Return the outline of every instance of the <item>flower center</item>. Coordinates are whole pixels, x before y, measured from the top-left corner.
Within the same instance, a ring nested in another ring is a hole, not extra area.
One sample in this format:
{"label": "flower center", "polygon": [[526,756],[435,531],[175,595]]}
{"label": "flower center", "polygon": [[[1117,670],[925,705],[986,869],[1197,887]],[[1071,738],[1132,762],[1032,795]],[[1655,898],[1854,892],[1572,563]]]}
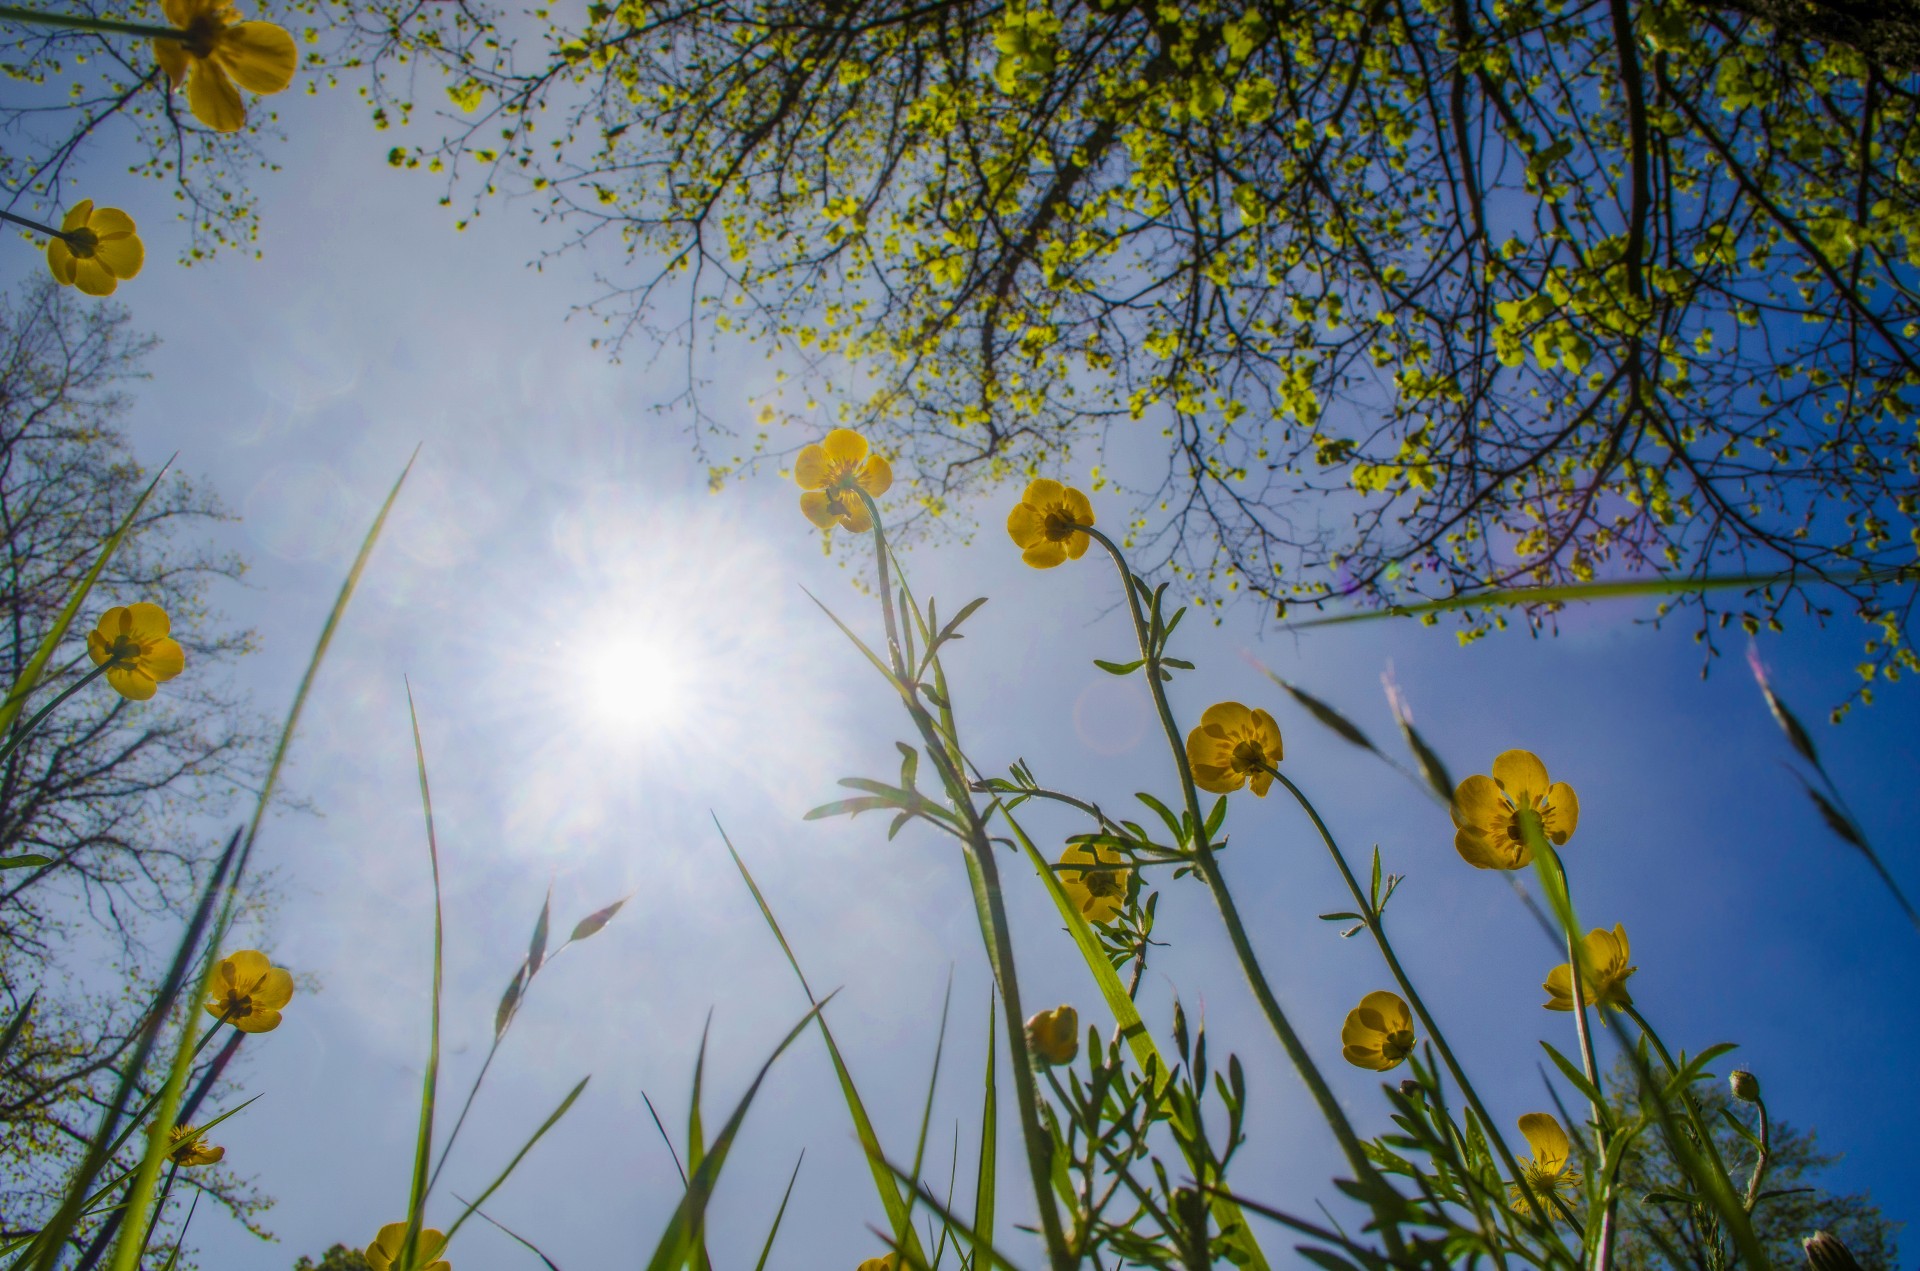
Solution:
{"label": "flower center", "polygon": [[252,1011],[250,995],[241,993],[237,991],[229,991],[227,998],[224,1017],[229,1020],[234,1020],[244,1018],[250,1015]]}
{"label": "flower center", "polygon": [[1390,1060],[1397,1062],[1413,1052],[1415,1045],[1414,1035],[1410,1029],[1397,1029],[1386,1035],[1381,1047],[1383,1055]]}
{"label": "flower center", "polygon": [[[136,663],[143,652],[141,645],[135,638],[129,635],[122,635],[115,638],[109,649],[109,665],[123,666]],[[75,255],[92,256],[91,242],[87,251],[81,252],[76,248]],[[92,236],[90,231],[79,231],[88,234],[90,240]]]}
{"label": "flower center", "polygon": [[[92,258],[96,253],[98,242],[98,235],[89,228],[83,227],[75,230],[68,231],[63,235],[71,252],[75,257],[83,259]],[[121,637],[121,642],[125,641],[127,637]]]}
{"label": "flower center", "polygon": [[849,490],[858,484],[858,462],[853,460],[839,460],[833,462],[827,473],[826,489],[830,492]]}
{"label": "flower center", "polygon": [[1245,739],[1235,745],[1230,762],[1233,770],[1252,773],[1264,770],[1266,766],[1266,758],[1263,746],[1257,740]]}
{"label": "flower center", "polygon": [[1043,534],[1049,542],[1064,542],[1078,529],[1070,511],[1064,504],[1054,504],[1046,508]]}
{"label": "flower center", "polygon": [[1118,871],[1096,871],[1083,874],[1082,878],[1083,884],[1091,895],[1102,898],[1121,896],[1124,891]]}
{"label": "flower center", "polygon": [[211,13],[202,13],[194,17],[185,28],[186,36],[181,42],[186,51],[193,57],[204,59],[212,54],[218,36],[226,25],[219,17]]}

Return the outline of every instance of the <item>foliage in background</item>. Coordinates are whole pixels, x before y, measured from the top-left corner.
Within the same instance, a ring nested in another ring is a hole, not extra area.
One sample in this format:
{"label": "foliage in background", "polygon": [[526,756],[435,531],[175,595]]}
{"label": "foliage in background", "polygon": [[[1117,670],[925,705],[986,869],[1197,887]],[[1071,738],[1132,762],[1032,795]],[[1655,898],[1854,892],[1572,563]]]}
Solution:
{"label": "foliage in background", "polygon": [[[197,674],[152,703],[132,703],[105,688],[76,695],[0,762],[0,855],[42,855],[49,863],[0,874],[0,1008],[9,1018],[37,991],[33,1021],[0,1071],[0,1207],[10,1231],[30,1224],[57,1196],[138,1033],[156,983],[154,938],[169,942],[220,846],[195,821],[259,778],[261,725],[215,674]],[[129,332],[125,313],[41,280],[0,299],[0,679],[13,684],[74,586],[149,480],[114,425],[151,343]],[[178,619],[198,671],[215,669],[248,649],[249,633],[226,627],[206,603],[210,583],[239,576],[239,561],[208,546],[209,531],[226,517],[218,502],[182,478],[169,478],[154,495],[97,582],[94,595],[111,601],[158,600]],[[263,1198],[224,1167],[192,1171],[185,1186],[206,1190],[244,1219],[258,1212]],[[68,646],[42,683],[43,700],[93,668]]]}
{"label": "foliage in background", "polygon": [[[1862,1267],[1893,1268],[1900,1265],[1896,1237],[1900,1224],[1885,1217],[1866,1193],[1835,1195],[1818,1186],[1821,1174],[1840,1157],[1820,1150],[1814,1131],[1798,1131],[1782,1120],[1771,1125],[1765,1190],[1786,1192],[1756,1206],[1756,1232],[1778,1267],[1794,1267],[1802,1262],[1800,1240],[1815,1230],[1827,1230],[1843,1241]],[[1617,1271],[1714,1271],[1729,1264],[1725,1249],[1711,1247],[1683,1204],[1641,1202],[1614,1261]],[[1722,1154],[1738,1169],[1751,1169],[1755,1149],[1724,1120],[1729,1111],[1750,1123],[1749,1109],[1731,1099],[1722,1085],[1702,1086],[1697,1093],[1703,1110],[1716,1126],[1716,1141]],[[1670,1155],[1654,1151],[1629,1156],[1621,1173],[1629,1195],[1642,1196],[1656,1191],[1674,1195],[1686,1189]],[[1632,1089],[1632,1069],[1624,1057],[1615,1064],[1610,1078],[1616,1092]],[[1648,1234],[1652,1233],[1685,1258],[1663,1257]],[[1610,1100],[1617,1115],[1627,1112],[1626,1099],[1617,1094]]]}
{"label": "foliage in background", "polygon": [[[1091,459],[1097,492],[1105,446],[1149,429],[1147,480],[1132,480],[1130,537],[1149,573],[1178,570],[1204,600],[1405,602],[1499,586],[1621,575],[1793,574],[1721,614],[1756,630],[1790,607],[1847,605],[1875,624],[1863,676],[1919,667],[1906,643],[1917,541],[1920,485],[1911,457],[1919,370],[1920,12],[1912,3],[1463,0],[1155,4],[1144,0],[805,0],[536,7],[537,28],[492,5],[336,0],[334,11],[377,76],[379,108],[441,110],[440,139],[392,151],[393,164],[468,174],[485,194],[529,190],[585,244],[625,254],[594,304],[626,341],[739,330],[811,368],[805,393],[764,406],[762,425],[819,397],[893,456],[918,500],[900,519],[923,530],[999,479]],[[700,416],[717,480],[785,443],[739,423]],[[455,116],[419,78],[422,62],[443,67]]]}

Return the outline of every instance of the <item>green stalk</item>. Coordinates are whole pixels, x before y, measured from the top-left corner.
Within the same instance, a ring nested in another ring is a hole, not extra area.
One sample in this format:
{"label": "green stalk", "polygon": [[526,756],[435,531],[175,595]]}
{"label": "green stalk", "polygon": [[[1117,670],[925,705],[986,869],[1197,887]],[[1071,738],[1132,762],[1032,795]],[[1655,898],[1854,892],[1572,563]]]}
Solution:
{"label": "green stalk", "polygon": [[57,695],[26,722],[17,728],[0,748],[0,762],[2,762],[63,702],[109,670],[110,663],[97,666]]}
{"label": "green stalk", "polygon": [[1268,984],[1208,840],[1205,821],[1183,743],[1164,690],[1159,656],[1153,648],[1128,566],[1118,548],[1107,536],[1089,527],[1078,527],[1102,545],[1118,568],[1144,664],[1143,669],[1178,770],[1187,811],[1192,823],[1195,866],[1213,897],[1242,970],[1265,1017],[1309,1091],[1360,1182],[1373,1194],[1376,1216],[1391,1259],[1399,1262],[1406,1256],[1395,1213],[1404,1203],[1366,1156],[1360,1140]]}
{"label": "green stalk", "polygon": [[1553,1221],[1527,1181],[1526,1176],[1462,1068],[1433,1016],[1429,1013],[1387,937],[1382,919],[1362,890],[1325,822],[1305,795],[1286,775],[1268,766],[1264,770],[1288,790],[1310,818],[1338,868],[1369,931],[1393,975],[1468,1102],[1535,1215],[1549,1229]]}
{"label": "green stalk", "polygon": [[184,43],[190,38],[188,32],[174,27],[131,23],[85,16],[58,14],[0,4],[0,20],[11,20],[30,24],[111,34],[123,34],[146,38],[163,39]]}
{"label": "green stalk", "polygon": [[1017,1104],[1040,1221],[1051,1264],[1057,1271],[1071,1271],[1073,1264],[1051,1187],[1051,1142],[1039,1116],[1039,1097],[1032,1059],[1027,1047],[1011,934],[990,837],[972,800],[966,776],[955,768],[947,744],[919,699],[918,686],[901,656],[884,529],[877,505],[867,492],[855,486],[872,519],[880,596],[889,644],[888,654],[894,677],[955,806],[966,817],[966,857],[983,939],[1000,994],[1007,1030]]}

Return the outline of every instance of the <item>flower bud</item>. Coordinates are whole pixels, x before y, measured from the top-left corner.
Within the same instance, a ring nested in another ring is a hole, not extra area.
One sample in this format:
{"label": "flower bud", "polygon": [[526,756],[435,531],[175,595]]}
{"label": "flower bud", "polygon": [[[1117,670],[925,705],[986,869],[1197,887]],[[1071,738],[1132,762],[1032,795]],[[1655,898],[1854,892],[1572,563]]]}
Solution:
{"label": "flower bud", "polygon": [[1411,1079],[1403,1079],[1399,1084],[1400,1093],[1410,1100],[1415,1100],[1421,1097],[1422,1089],[1419,1083]]}
{"label": "flower bud", "polygon": [[1743,1102],[1756,1103],[1760,1101],[1760,1088],[1758,1079],[1752,1072],[1742,1069],[1734,1069],[1730,1075],[1730,1087],[1733,1098]]}
{"label": "flower bud", "polygon": [[1033,1061],[1044,1066],[1070,1064],[1077,1055],[1079,1046],[1077,1011],[1069,1005],[1063,1005],[1053,1010],[1038,1012],[1026,1022],[1025,1032],[1027,1046]]}
{"label": "flower bud", "polygon": [[1802,1241],[1809,1271],[1861,1271],[1859,1264],[1844,1244],[1826,1231],[1817,1231]]}

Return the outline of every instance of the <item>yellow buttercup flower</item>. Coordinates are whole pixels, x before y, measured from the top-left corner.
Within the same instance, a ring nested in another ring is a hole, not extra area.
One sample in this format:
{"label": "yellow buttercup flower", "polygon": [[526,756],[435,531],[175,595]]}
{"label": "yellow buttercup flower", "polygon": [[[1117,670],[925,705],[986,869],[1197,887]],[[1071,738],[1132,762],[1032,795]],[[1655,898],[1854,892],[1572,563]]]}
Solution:
{"label": "yellow buttercup flower", "polygon": [[1457,831],[1454,845],[1461,856],[1477,868],[1513,870],[1528,866],[1533,856],[1523,837],[1521,823],[1524,816],[1537,816],[1547,840],[1561,846],[1572,836],[1578,820],[1578,801],[1572,788],[1564,783],[1550,783],[1545,765],[1532,752],[1517,749],[1505,751],[1493,761],[1491,778],[1477,773],[1458,784],[1451,812]]}
{"label": "yellow buttercup flower", "polygon": [[185,1168],[189,1168],[216,1163],[224,1158],[224,1147],[206,1144],[200,1131],[191,1126],[176,1126],[170,1131],[167,1155],[175,1165]]}
{"label": "yellow buttercup flower", "polygon": [[[1083,916],[1090,922],[1101,924],[1112,922],[1125,907],[1132,870],[1121,868],[1082,870],[1061,868],[1056,875],[1063,888]],[[1121,866],[1125,861],[1119,850],[1105,844],[1090,850],[1084,843],[1068,846],[1059,861],[1060,866],[1086,865]]]}
{"label": "yellow buttercup flower", "polygon": [[1185,749],[1196,785],[1209,792],[1222,794],[1232,792],[1249,783],[1255,796],[1264,797],[1273,781],[1271,769],[1276,768],[1283,756],[1281,735],[1275,719],[1264,710],[1252,709],[1234,701],[1211,705],[1202,715],[1200,725],[1190,732]]}
{"label": "yellow buttercup flower", "polygon": [[234,132],[245,126],[246,112],[235,84],[259,95],[278,93],[289,86],[299,60],[293,37],[279,25],[262,21],[244,21],[229,0],[162,0],[167,21],[185,33],[183,39],[155,39],[155,56],[175,90],[186,82],[190,112],[202,123],[218,132]]}
{"label": "yellow buttercup flower", "polygon": [[836,523],[857,534],[872,530],[872,519],[864,501],[854,492],[857,487],[876,499],[890,488],[893,474],[885,457],[869,453],[869,444],[861,434],[849,429],[834,429],[821,442],[804,447],[796,459],[794,473],[797,484],[802,488],[801,509],[812,523],[829,531]]}
{"label": "yellow buttercup flower", "polygon": [[269,1032],[280,1023],[280,1010],[288,1004],[293,992],[292,976],[284,969],[272,966],[265,954],[254,950],[242,950],[224,959],[217,968],[212,997],[205,1004],[205,1010],[246,1033]]}
{"label": "yellow buttercup flower", "polygon": [[1049,479],[1037,478],[1030,482],[1019,503],[1011,510],[1007,522],[1007,530],[1014,543],[1022,549],[1024,562],[1035,568],[1052,568],[1070,559],[1079,559],[1088,550],[1090,539],[1084,528],[1095,524],[1094,512],[1086,495],[1079,490]]}
{"label": "yellow buttercup flower", "polygon": [[[385,1224],[379,1231],[374,1242],[365,1249],[365,1257],[372,1271],[391,1271],[403,1248],[407,1226],[405,1222]],[[414,1264],[418,1271],[451,1271],[450,1262],[439,1258],[446,1245],[446,1237],[436,1229],[423,1229],[419,1232],[416,1247],[417,1255]]]}
{"label": "yellow buttercup flower", "polygon": [[[1571,1145],[1566,1133],[1553,1115],[1535,1112],[1523,1115],[1518,1120],[1518,1126],[1533,1152],[1532,1158],[1522,1164],[1525,1181],[1538,1198],[1551,1209],[1549,1199],[1563,1190],[1577,1191],[1581,1182],[1580,1172],[1567,1167]],[[1518,1184],[1508,1184],[1513,1209],[1522,1213],[1530,1212],[1524,1193]]]}
{"label": "yellow buttercup flower", "polygon": [[[1585,1005],[1591,1006],[1598,1002],[1620,1007],[1631,1006],[1632,1000],[1626,988],[1626,980],[1638,969],[1629,965],[1630,953],[1629,943],[1623,925],[1617,924],[1611,933],[1601,928],[1590,931],[1582,941],[1589,974],[1581,980]],[[1574,1010],[1571,962],[1554,967],[1541,987],[1549,994],[1549,1001],[1543,1004],[1546,1009],[1568,1011]]]}
{"label": "yellow buttercup flower", "polygon": [[1036,1060],[1045,1065],[1062,1065],[1071,1063],[1077,1057],[1079,1042],[1077,1011],[1072,1006],[1063,1005],[1052,1010],[1037,1013],[1026,1022],[1025,1031],[1028,1049]]}
{"label": "yellow buttercup flower", "polygon": [[49,269],[58,284],[74,286],[88,295],[102,296],[113,293],[119,280],[131,279],[139,273],[144,261],[144,249],[132,217],[117,208],[96,208],[91,200],[84,200],[68,211],[61,225],[60,234],[49,240],[47,251]]}
{"label": "yellow buttercup flower", "polygon": [[856,1271],[899,1271],[900,1263],[899,1255],[895,1252],[884,1256],[866,1259],[857,1266]]}
{"label": "yellow buttercup flower", "polygon": [[1366,995],[1358,1006],[1347,1015],[1342,1031],[1343,1057],[1355,1066],[1377,1071],[1385,1071],[1398,1066],[1416,1047],[1412,1018],[1406,1002],[1391,991],[1375,991]]}
{"label": "yellow buttercup flower", "polygon": [[89,656],[95,666],[104,666],[107,683],[124,697],[135,700],[148,700],[156,694],[158,684],[177,676],[184,668],[184,650],[169,634],[171,623],[162,607],[145,601],[129,606],[118,606],[108,610],[87,638]]}

